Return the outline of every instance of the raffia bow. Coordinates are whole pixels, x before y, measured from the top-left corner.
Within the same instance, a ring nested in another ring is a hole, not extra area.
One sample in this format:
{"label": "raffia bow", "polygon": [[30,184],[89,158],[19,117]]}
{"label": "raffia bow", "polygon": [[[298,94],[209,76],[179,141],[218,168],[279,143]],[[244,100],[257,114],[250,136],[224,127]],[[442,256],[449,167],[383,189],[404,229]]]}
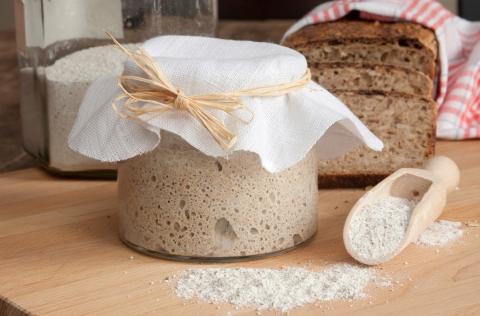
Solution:
{"label": "raffia bow", "polygon": [[[122,91],[112,104],[116,112],[123,117],[138,119],[143,114],[160,114],[166,111],[173,110],[186,111],[201,123],[209,132],[218,144],[224,149],[230,149],[236,142],[236,135],[229,131],[223,122],[207,110],[220,110],[243,122],[248,123],[236,116],[234,112],[241,109],[250,111],[242,102],[241,97],[259,97],[280,96],[303,88],[312,79],[309,68],[302,77],[292,82],[223,93],[187,96],[179,89],[173,85],[158,66],[153,58],[142,48],[135,52],[130,51],[119,43],[111,34],[107,33],[113,41],[145,74],[147,78],[135,76],[124,75],[120,76],[118,84]],[[117,105],[119,100],[125,100],[121,108]]]}

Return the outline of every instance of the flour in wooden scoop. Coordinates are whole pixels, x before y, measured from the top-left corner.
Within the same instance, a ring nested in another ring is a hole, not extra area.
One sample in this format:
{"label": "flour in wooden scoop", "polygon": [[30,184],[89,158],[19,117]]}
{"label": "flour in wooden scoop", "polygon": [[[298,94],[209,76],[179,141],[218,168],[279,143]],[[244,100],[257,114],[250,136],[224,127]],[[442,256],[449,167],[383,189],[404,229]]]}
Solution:
{"label": "flour in wooden scoop", "polygon": [[[352,218],[348,236],[351,246],[361,259],[371,261],[380,260],[392,254],[401,246],[406,234],[411,214],[417,202],[402,198],[389,196],[365,206]],[[457,239],[463,235],[462,224],[459,222],[440,220],[431,224],[419,237],[416,243],[425,246],[444,246]]]}
{"label": "flour in wooden scoop", "polygon": [[351,220],[348,236],[351,246],[360,258],[368,261],[375,260],[379,260],[392,254],[400,247],[405,237],[412,211],[415,206],[415,202],[402,198],[389,196],[378,200],[371,204],[366,205],[359,211],[354,216]]}

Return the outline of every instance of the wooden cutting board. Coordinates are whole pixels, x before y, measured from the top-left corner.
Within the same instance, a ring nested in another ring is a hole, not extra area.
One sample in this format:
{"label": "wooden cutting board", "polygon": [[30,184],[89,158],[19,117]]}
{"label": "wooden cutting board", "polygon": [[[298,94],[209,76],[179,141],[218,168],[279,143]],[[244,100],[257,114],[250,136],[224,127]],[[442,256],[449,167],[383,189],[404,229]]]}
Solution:
{"label": "wooden cutting board", "polygon": [[[179,274],[185,269],[200,265],[162,260],[141,255],[123,245],[117,238],[116,225],[116,190],[114,182],[69,180],[51,177],[36,168],[0,175],[0,315],[137,315],[243,315],[256,314],[253,309],[236,309],[228,305],[217,306],[197,301],[183,301],[177,298],[172,288],[175,282],[165,282],[164,278]],[[480,315],[480,227],[465,227],[465,237],[449,247],[439,249],[410,246],[398,258],[378,268],[392,277],[395,285],[393,291],[372,287],[369,291],[370,297],[362,301],[321,303],[292,311],[291,315]],[[313,267],[340,262],[353,262],[344,249],[341,237],[342,227],[348,211],[353,204],[365,191],[361,190],[322,190],[320,194],[319,225],[318,232],[313,241],[305,246],[281,256],[250,262],[223,264],[222,267],[278,267],[286,265],[309,265]],[[480,141],[439,142],[437,152],[451,157],[460,165],[462,175],[460,189],[451,195],[443,218],[462,222],[480,220]],[[274,315],[274,312],[262,312],[262,315]],[[208,268],[221,265],[208,263]]]}

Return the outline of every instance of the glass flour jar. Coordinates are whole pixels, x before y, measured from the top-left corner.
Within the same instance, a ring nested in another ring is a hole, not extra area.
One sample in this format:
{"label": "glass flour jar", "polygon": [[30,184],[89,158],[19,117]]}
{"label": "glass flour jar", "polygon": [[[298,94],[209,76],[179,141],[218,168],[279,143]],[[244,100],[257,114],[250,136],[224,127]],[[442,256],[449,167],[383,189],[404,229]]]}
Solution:
{"label": "glass flour jar", "polygon": [[96,177],[115,177],[115,164],[102,163],[79,154],[69,149],[67,139],[83,97],[89,85],[97,78],[106,75],[119,75],[122,71],[126,56],[112,46],[104,31],[110,31],[121,43],[139,43],[158,34],[180,34],[213,35],[215,29],[217,12],[216,0],[177,1],[169,0],[15,0],[15,7],[17,38],[17,45],[21,82],[21,108],[23,143],[25,150],[38,160],[44,168],[52,172],[64,175]]}
{"label": "glass flour jar", "polygon": [[128,245],[142,252],[157,256],[177,259],[228,260],[269,255],[288,250],[308,240],[315,234],[317,225],[317,160],[312,150],[297,164],[279,173],[270,173],[263,169],[258,154],[243,151],[235,152],[227,159],[210,157],[202,153],[185,142],[177,135],[162,131],[162,142],[152,152],[118,163],[118,173],[119,207],[118,211],[121,239]]}

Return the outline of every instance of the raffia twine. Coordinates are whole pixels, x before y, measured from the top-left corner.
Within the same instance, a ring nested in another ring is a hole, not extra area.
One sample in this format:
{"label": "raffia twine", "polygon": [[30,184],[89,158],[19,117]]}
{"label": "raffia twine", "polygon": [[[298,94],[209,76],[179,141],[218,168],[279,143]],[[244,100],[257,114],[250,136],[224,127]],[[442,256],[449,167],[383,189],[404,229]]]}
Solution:
{"label": "raffia twine", "polygon": [[[303,88],[310,82],[311,78],[310,70],[308,68],[302,77],[291,82],[222,93],[186,96],[181,90],[173,85],[156,63],[154,59],[142,48],[134,52],[130,51],[118,42],[111,33],[107,33],[117,47],[127,54],[130,59],[145,73],[146,78],[136,76],[120,75],[118,84],[123,92],[113,101],[112,106],[117,113],[123,117],[136,119],[145,114],[160,114],[166,111],[175,110],[187,112],[204,126],[220,146],[224,149],[230,149],[236,142],[236,136],[224,124],[208,110],[219,110],[247,124],[250,122],[243,120],[236,116],[234,112],[241,109],[246,110],[253,114],[242,101],[240,97],[267,97],[284,95]],[[118,104],[123,100],[123,104]]]}

